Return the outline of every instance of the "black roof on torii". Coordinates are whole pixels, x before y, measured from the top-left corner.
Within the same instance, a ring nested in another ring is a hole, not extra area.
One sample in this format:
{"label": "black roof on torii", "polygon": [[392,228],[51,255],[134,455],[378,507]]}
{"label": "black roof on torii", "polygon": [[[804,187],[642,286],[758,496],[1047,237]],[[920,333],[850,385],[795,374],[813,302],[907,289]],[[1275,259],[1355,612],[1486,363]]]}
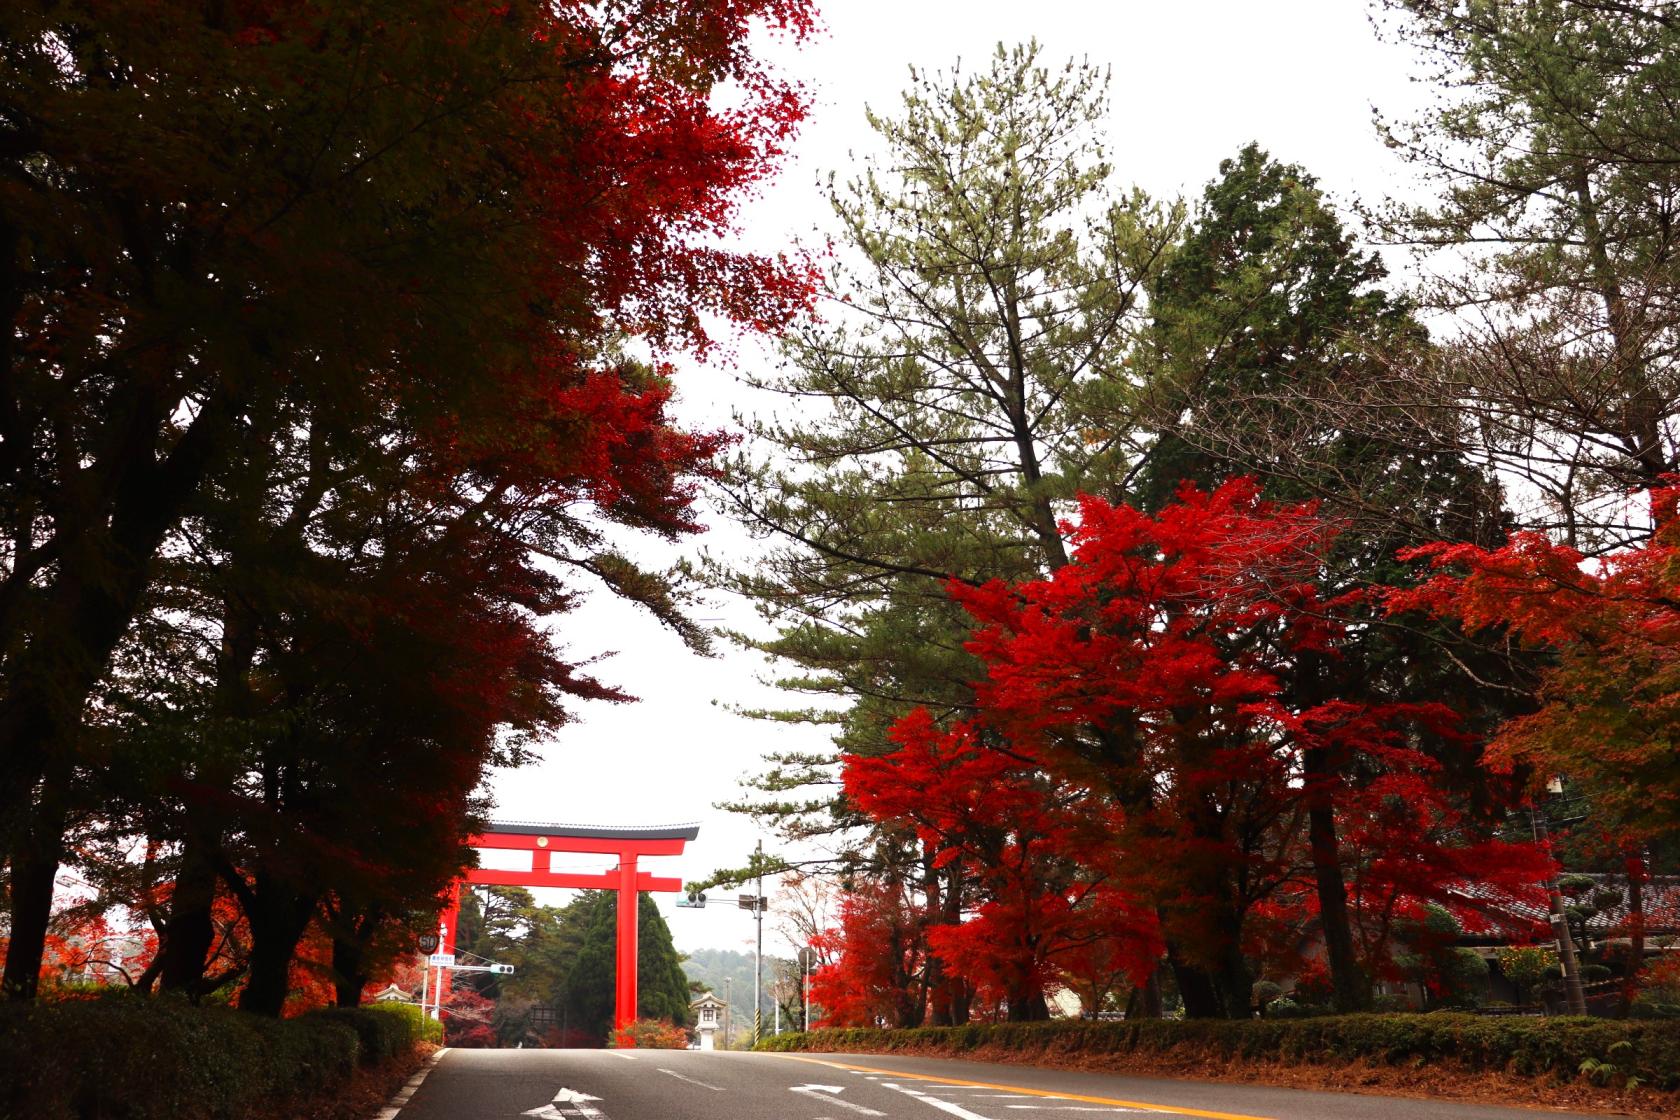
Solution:
{"label": "black roof on torii", "polygon": [[492,821],[483,829],[486,834],[539,835],[598,839],[650,840],[693,840],[698,837],[699,823],[688,823],[658,826],[637,826],[587,825],[517,821]]}

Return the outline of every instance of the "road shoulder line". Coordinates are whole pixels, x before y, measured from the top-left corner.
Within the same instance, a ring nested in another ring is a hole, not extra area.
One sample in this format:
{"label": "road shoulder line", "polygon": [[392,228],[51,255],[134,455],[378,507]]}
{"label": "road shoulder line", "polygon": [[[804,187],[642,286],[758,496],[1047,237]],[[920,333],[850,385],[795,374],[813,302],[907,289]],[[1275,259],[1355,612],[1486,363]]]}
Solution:
{"label": "road shoulder line", "polygon": [[772,1056],[849,1071],[883,1075],[898,1079],[916,1080],[969,1087],[992,1089],[1044,1098],[1051,1098],[1158,1112],[1173,1115],[1197,1117],[1203,1120],[1275,1120],[1269,1117],[1198,1109],[1186,1107],[1046,1090],[950,1077],[915,1073],[839,1062],[783,1052],[774,1052]]}
{"label": "road shoulder line", "polygon": [[451,1047],[442,1047],[433,1053],[416,1073],[408,1079],[382,1110],[375,1116],[373,1120],[392,1120],[400,1113],[441,1058],[450,1051]]}

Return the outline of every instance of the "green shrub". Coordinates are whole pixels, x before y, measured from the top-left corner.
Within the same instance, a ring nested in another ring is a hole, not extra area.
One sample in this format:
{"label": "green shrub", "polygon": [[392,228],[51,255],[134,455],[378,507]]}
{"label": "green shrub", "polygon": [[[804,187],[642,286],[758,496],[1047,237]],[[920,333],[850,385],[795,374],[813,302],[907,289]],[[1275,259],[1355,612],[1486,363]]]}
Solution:
{"label": "green shrub", "polygon": [[378,1064],[410,1051],[422,1041],[442,1043],[442,1023],[427,1017],[417,1005],[386,1002],[366,1005],[354,1009],[336,1008],[316,1012],[307,1017],[344,1024],[356,1032],[360,1045],[360,1059],[363,1064]]}
{"label": "green shrub", "polygon": [[1251,1059],[1335,1065],[1357,1060],[1410,1065],[1436,1063],[1473,1071],[1505,1071],[1526,1076],[1578,1077],[1584,1066],[1597,1081],[1620,1084],[1637,1077],[1638,1083],[1670,1090],[1680,1088],[1680,1022],[1625,1021],[1585,1018],[1483,1017],[1453,1012],[1424,1014],[1372,1014],[1235,1021],[1138,1020],[1110,1023],[1066,1020],[1031,1024],[971,1024],[963,1027],[908,1030],[837,1029],[776,1036],[760,1044],[760,1049],[832,1051],[928,1050],[958,1054],[984,1047],[1044,1056],[1077,1056],[1174,1054],[1188,1058]]}
{"label": "green shrub", "polygon": [[371,1008],[317,1012],[289,1020],[272,1020],[222,1007],[196,1007],[174,999],[118,995],[50,1003],[0,1005],[0,1120],[233,1120],[278,1102],[302,1101],[340,1090],[360,1064],[372,1065],[408,1050],[433,1027],[412,1008]]}
{"label": "green shrub", "polygon": [[1680,1002],[1667,1001],[1652,993],[1645,993],[1636,997],[1629,1008],[1629,1017],[1636,1019],[1659,1019],[1680,1020]]}
{"label": "green shrub", "polygon": [[1529,945],[1508,947],[1499,950],[1496,958],[1503,975],[1515,985],[1519,1002],[1528,1002],[1535,987],[1546,979],[1548,972],[1556,963],[1555,952],[1540,946]]}

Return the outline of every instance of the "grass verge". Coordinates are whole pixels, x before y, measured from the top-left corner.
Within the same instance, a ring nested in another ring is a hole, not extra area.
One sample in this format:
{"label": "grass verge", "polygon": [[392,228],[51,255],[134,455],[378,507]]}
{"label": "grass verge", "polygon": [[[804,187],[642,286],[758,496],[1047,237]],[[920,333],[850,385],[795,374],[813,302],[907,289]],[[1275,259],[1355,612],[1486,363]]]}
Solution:
{"label": "grass verge", "polygon": [[1680,1023],[1571,1018],[1495,1018],[1440,1013],[1337,1016],[1298,1020],[1237,1022],[1173,1021],[1007,1023],[907,1030],[833,1029],[768,1038],[759,1049],[841,1053],[898,1053],[1147,1075],[1246,1081],[1302,1088],[1381,1093],[1672,1117],[1680,1104]]}

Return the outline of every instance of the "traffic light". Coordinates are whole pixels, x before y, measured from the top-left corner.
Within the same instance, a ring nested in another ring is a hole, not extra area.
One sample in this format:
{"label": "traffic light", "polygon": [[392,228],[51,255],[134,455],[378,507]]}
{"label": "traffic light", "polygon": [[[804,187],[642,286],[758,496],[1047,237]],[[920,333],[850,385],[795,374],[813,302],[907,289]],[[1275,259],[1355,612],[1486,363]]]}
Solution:
{"label": "traffic light", "polygon": [[684,908],[704,908],[706,904],[706,895],[702,892],[690,891],[686,900],[680,900],[674,905]]}
{"label": "traffic light", "polygon": [[490,972],[494,974],[505,975],[510,975],[514,973],[515,969],[514,965],[494,963],[490,965]]}

